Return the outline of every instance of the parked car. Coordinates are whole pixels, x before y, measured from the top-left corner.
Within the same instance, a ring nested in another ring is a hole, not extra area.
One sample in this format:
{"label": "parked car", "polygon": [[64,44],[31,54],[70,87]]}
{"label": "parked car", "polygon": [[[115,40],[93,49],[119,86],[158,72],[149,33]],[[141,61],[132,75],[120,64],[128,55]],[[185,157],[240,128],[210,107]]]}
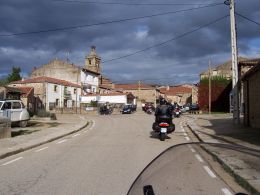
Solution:
{"label": "parked car", "polygon": [[20,127],[26,127],[30,118],[29,112],[27,110],[21,100],[2,100],[4,101],[0,101],[0,116],[5,116],[9,118],[10,118],[12,123],[19,123]]}
{"label": "parked car", "polygon": [[188,104],[183,105],[183,108],[186,110],[184,111],[189,111],[190,109],[191,104],[190,103],[186,103]]}
{"label": "parked car", "polygon": [[124,114],[132,114],[130,113],[134,112],[131,105],[125,105],[122,110],[121,113]]}
{"label": "parked car", "polygon": [[190,110],[199,110],[199,105],[195,103],[194,103],[190,105]]}

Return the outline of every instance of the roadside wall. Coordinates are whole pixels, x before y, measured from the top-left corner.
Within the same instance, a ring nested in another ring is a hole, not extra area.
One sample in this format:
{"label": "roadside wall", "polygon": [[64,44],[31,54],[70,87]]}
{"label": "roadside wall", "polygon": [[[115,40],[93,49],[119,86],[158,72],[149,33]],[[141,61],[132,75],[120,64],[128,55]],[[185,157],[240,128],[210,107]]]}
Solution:
{"label": "roadside wall", "polygon": [[7,138],[11,137],[11,123],[10,119],[2,117],[0,117],[0,139]]}
{"label": "roadside wall", "polygon": [[[211,111],[216,112],[229,112],[229,95],[231,91],[232,85],[231,87],[231,82],[229,83],[221,83],[212,81],[211,86]],[[200,109],[204,111],[208,111],[209,107],[209,86],[208,82],[202,82],[199,84],[198,95],[198,101]]]}

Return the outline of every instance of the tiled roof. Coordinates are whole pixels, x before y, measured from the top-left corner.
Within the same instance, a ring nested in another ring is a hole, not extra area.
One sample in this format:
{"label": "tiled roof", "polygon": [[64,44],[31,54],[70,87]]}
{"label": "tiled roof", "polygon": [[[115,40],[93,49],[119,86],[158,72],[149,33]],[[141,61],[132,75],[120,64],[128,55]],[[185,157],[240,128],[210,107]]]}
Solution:
{"label": "tiled roof", "polygon": [[260,58],[256,58],[254,59],[250,59],[244,60],[239,62],[239,65],[243,66],[250,65],[255,65],[260,64]]}
{"label": "tiled roof", "polygon": [[[138,90],[139,88],[139,84],[115,84],[115,88],[117,89],[130,90]],[[155,89],[153,86],[146,84],[140,84],[140,89]]]}
{"label": "tiled roof", "polygon": [[58,79],[49,77],[41,76],[43,77],[37,77],[24,80],[17,81],[10,83],[13,84],[18,84],[35,83],[44,83],[44,82],[57,84],[65,86],[77,87],[80,88],[81,86],[77,84],[69,82],[70,81],[62,80]]}
{"label": "tiled roof", "polygon": [[[212,70],[210,71],[217,70],[225,70],[230,71],[232,67],[232,60],[230,60],[226,62],[216,66],[217,67],[213,67],[211,68]],[[240,63],[242,61],[249,60],[246,58],[242,57],[238,57],[238,62]],[[206,75],[204,74],[208,75],[209,74],[209,70],[207,68],[207,70],[202,72],[202,73],[199,74],[201,75]]]}
{"label": "tiled roof", "polygon": [[254,64],[256,65],[247,72],[245,74],[242,78],[242,80],[247,80],[250,76],[254,74],[258,71],[260,70],[260,62],[256,63],[258,64]]}
{"label": "tiled roof", "polygon": [[166,95],[174,95],[183,94],[192,93],[192,89],[188,87],[178,86],[176,87],[170,87],[168,91],[167,88],[164,88],[160,89],[160,92]]}
{"label": "tiled roof", "polygon": [[82,71],[85,72],[89,72],[93,74],[100,75],[100,73],[96,72],[86,68],[82,68]]}
{"label": "tiled roof", "polygon": [[28,96],[34,88],[32,87],[15,87],[18,89],[22,92],[22,97],[28,97]]}

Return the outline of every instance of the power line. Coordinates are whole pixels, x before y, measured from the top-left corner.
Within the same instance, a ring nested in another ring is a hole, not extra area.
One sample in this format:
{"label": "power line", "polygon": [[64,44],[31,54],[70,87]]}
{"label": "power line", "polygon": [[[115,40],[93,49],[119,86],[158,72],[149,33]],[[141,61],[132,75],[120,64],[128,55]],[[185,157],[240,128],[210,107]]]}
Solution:
{"label": "power line", "polygon": [[127,82],[125,81],[130,82],[136,82],[141,80],[142,81],[159,81],[163,80],[174,79],[173,77],[160,77],[162,78],[147,79],[131,79],[117,80],[113,82],[118,83]]}
{"label": "power line", "polygon": [[217,3],[131,3],[113,2],[100,2],[88,1],[70,0],[51,0],[54,2],[75,3],[88,4],[92,4],[109,5],[125,5],[130,6],[128,5],[139,6],[160,6],[181,5],[210,5],[219,4]]}
{"label": "power line", "polygon": [[89,27],[94,26],[103,25],[107,24],[124,22],[133,20],[149,18],[153,17],[166,15],[179,13],[182,12],[191,11],[200,9],[204,8],[213,7],[219,5],[223,5],[223,3],[219,3],[219,4],[210,5],[206,6],[202,6],[194,8],[185,9],[174,11],[167,12],[149,15],[137,17],[122,19],[96,23],[92,24],[88,24],[75,26],[64,27],[51,29],[35,31],[25,32],[18,33],[4,34],[0,34],[0,37],[6,37],[17,36],[35,34],[51,32],[62,31],[77,29]]}
{"label": "power line", "polygon": [[172,38],[168,40],[151,46],[135,52],[119,57],[108,60],[103,61],[103,63],[109,62],[117,60],[131,56],[135,55],[139,53],[144,52],[153,48],[164,45],[168,43],[176,40],[188,35],[197,31],[201,30],[201,29],[218,22],[219,21],[229,16],[230,15],[226,15],[224,16],[219,18],[211,22],[204,25],[200,26],[197,28],[193,30],[189,31],[186,32],[182,34]]}
{"label": "power line", "polygon": [[243,15],[236,12],[235,13],[235,14],[243,18],[244,19],[245,19],[260,26],[260,23],[253,20]]}

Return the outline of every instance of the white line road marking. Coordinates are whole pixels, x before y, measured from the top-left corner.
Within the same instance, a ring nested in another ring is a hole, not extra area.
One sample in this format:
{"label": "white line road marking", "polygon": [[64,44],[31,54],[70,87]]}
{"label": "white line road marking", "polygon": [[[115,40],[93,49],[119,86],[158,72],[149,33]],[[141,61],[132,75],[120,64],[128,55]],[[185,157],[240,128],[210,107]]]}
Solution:
{"label": "white line road marking", "polygon": [[39,152],[48,148],[49,147],[45,147],[40,149],[39,149],[34,152]]}
{"label": "white line road marking", "polygon": [[4,166],[10,164],[23,158],[24,157],[19,157],[15,159],[10,161],[3,164],[2,165]]}
{"label": "white line road marking", "polygon": [[95,125],[95,121],[94,120],[90,129],[91,131],[93,129]]}
{"label": "white line road marking", "polygon": [[227,195],[232,195],[232,194],[227,188],[223,188],[221,189],[224,194]]}
{"label": "white line road marking", "polygon": [[194,154],[196,152],[195,149],[191,148],[190,149]]}
{"label": "white line road marking", "polygon": [[67,139],[63,139],[65,140],[62,140],[56,143],[59,144],[63,143],[67,141]]}
{"label": "white line road marking", "polygon": [[200,155],[196,154],[195,155],[195,156],[199,162],[204,162],[204,161],[201,157]]}
{"label": "white line road marking", "polygon": [[188,140],[189,142],[190,138],[186,136],[185,136],[186,140]]}
{"label": "white line road marking", "polygon": [[203,166],[204,168],[207,172],[212,178],[216,178],[216,176],[211,170],[208,166]]}
{"label": "white line road marking", "polygon": [[74,135],[71,137],[75,137],[81,135],[79,133]]}
{"label": "white line road marking", "polygon": [[86,119],[84,117],[80,116],[78,117],[81,118],[82,120]]}

